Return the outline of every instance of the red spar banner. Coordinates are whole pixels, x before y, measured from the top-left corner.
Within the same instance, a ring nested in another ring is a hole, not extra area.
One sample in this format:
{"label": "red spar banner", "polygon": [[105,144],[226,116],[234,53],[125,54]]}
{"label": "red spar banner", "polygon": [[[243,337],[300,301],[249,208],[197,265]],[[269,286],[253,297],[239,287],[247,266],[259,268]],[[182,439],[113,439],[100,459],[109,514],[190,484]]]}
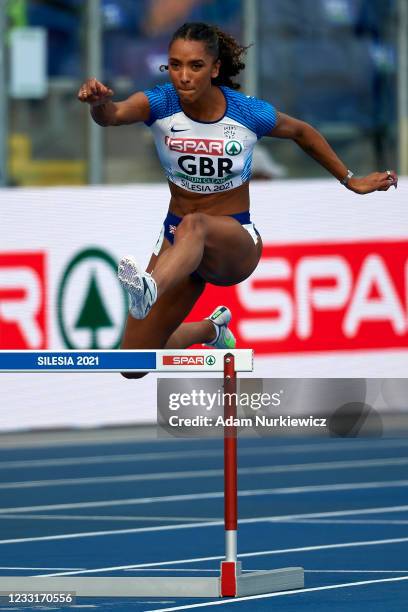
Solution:
{"label": "red spar banner", "polygon": [[258,267],[249,279],[234,287],[217,287],[209,285],[188,320],[198,320],[210,314],[212,308],[224,303],[232,310],[233,318],[231,328],[237,338],[237,348],[254,348],[257,354],[374,349],[408,347],[408,241],[378,241],[273,245],[266,244]]}

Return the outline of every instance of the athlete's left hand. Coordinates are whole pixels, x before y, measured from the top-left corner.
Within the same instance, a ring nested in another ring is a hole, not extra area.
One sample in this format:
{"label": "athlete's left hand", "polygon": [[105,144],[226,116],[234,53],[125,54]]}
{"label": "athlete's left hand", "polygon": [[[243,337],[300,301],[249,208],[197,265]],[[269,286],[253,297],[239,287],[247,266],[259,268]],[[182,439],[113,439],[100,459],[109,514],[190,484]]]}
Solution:
{"label": "athlete's left hand", "polygon": [[392,185],[397,189],[398,177],[396,172],[392,170],[388,170],[384,172],[374,172],[364,177],[358,178],[353,177],[348,181],[347,188],[358,194],[362,195],[374,192],[375,191],[387,191]]}

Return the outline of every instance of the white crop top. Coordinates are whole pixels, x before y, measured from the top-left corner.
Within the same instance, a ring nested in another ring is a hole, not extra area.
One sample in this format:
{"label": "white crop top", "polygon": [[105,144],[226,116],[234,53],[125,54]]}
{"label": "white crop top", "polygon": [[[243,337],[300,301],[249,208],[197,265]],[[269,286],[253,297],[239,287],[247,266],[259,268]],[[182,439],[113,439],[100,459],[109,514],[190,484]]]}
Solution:
{"label": "white crop top", "polygon": [[159,157],[168,179],[180,187],[189,191],[208,193],[232,189],[241,185],[251,177],[252,152],[257,140],[266,134],[276,125],[277,113],[274,107],[267,102],[241,93],[224,86],[220,87],[226,99],[226,110],[224,116],[216,122],[201,122],[191,118],[183,112],[177,93],[173,85],[169,83],[144,92],[148,98],[150,107],[150,116],[146,124],[151,127]]}

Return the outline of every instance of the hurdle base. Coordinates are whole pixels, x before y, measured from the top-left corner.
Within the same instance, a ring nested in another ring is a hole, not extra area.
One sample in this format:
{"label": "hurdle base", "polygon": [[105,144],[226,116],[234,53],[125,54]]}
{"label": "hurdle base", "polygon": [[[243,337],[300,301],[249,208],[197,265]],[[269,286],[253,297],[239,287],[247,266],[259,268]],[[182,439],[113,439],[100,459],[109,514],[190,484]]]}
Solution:
{"label": "hurdle base", "polygon": [[[115,577],[10,577],[0,577],[0,592],[70,592],[79,597],[160,597],[215,598],[221,597],[221,581],[220,577]],[[294,567],[267,571],[251,572],[236,576],[236,597],[297,589],[304,587],[304,570],[300,567]]]}
{"label": "hurdle base", "polygon": [[304,588],[304,569],[301,567],[289,567],[279,569],[245,573],[237,576],[237,591],[235,596],[237,597],[283,591],[287,591]]}

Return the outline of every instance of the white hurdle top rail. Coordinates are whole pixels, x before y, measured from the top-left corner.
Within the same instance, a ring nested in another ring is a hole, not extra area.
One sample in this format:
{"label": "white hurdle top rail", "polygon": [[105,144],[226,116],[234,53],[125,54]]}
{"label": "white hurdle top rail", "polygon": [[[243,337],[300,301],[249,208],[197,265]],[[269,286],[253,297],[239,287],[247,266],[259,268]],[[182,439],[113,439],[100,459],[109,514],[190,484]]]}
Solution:
{"label": "white hurdle top rail", "polygon": [[248,372],[253,370],[253,351],[249,349],[239,349],[227,350],[217,349],[141,350],[119,350],[0,350],[0,372],[120,372],[129,372],[133,371],[148,372],[213,372],[218,373],[224,371],[224,358],[226,354],[233,354],[236,372]]}

